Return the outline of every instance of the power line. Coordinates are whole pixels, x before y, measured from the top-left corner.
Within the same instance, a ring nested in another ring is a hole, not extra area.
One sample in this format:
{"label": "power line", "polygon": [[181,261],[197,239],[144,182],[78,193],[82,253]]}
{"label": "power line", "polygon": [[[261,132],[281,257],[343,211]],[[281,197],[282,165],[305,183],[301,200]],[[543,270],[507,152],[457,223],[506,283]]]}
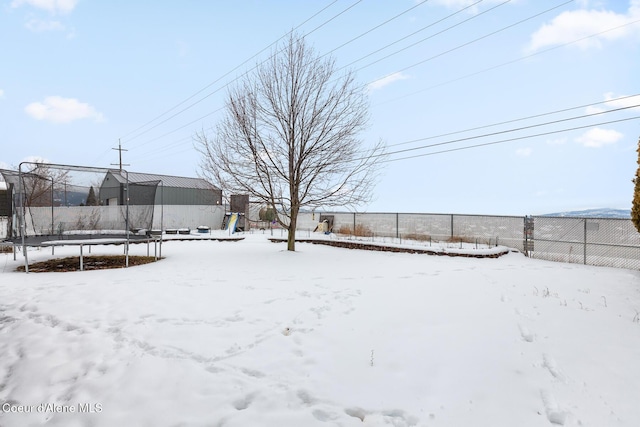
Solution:
{"label": "power line", "polygon": [[[640,94],[634,94],[598,102],[587,104],[577,106],[534,115],[495,123],[442,134],[407,141],[389,145],[390,146],[399,146],[427,140],[440,138],[473,131],[502,125],[551,115],[589,107],[614,102],[640,96]],[[574,118],[555,121],[545,123],[545,125],[578,118],[582,118],[598,114],[603,114],[600,112]],[[606,111],[609,112],[636,107],[638,106],[632,106]],[[519,130],[529,128],[527,127],[517,129]]]}
{"label": "power line", "polygon": [[[385,154],[385,156],[396,154],[444,145],[476,139],[499,135],[509,133],[530,129],[542,126],[546,126],[595,116],[600,115],[607,114],[624,110],[640,107],[640,103],[636,105],[628,106],[601,112],[566,118],[543,123],[516,128],[495,132],[463,138],[432,144],[416,147],[399,150]],[[419,141],[419,139],[413,141]]]}
{"label": "power line", "polygon": [[[232,70],[183,101],[164,113],[142,126],[138,128],[138,130],[155,121],[186,102],[213,85],[258,55],[282,39],[282,37]],[[325,56],[339,49],[356,40],[382,26],[405,14],[428,1],[424,0],[419,3],[409,8],[389,19],[360,34],[360,35],[346,42],[322,56]],[[238,79],[239,77],[212,92],[173,115],[129,139],[134,139],[148,132],[178,115],[197,104],[203,100],[227,86]],[[156,140],[173,133],[221,110],[221,108],[213,112],[207,114],[189,123],[143,143],[138,146],[145,145]],[[363,0],[359,0],[321,24],[306,34],[305,37],[332,21],[352,8]],[[472,4],[459,10],[458,13],[471,7],[479,3],[484,0],[479,0]],[[309,21],[308,18],[303,24]],[[300,28],[301,24],[295,28]],[[323,10],[330,6],[326,6]],[[448,16],[456,15],[454,14]]]}
{"label": "power line", "polygon": [[[423,0],[411,7],[377,25],[344,43],[321,56],[322,57],[326,56],[359,39],[368,34],[383,26],[405,14],[424,4],[430,0]],[[475,4],[476,4],[484,0],[478,0]]]}
{"label": "power line", "polygon": [[[134,139],[150,131],[163,124],[201,102],[205,99],[221,90],[245,75],[250,71],[256,68],[256,66],[217,89],[203,97],[162,121],[129,139],[130,140]],[[140,127],[137,130],[141,129],[157,120],[161,117],[174,110],[178,107],[218,82],[267,49],[275,44],[285,36],[283,36],[244,62],[202,89],[164,113]],[[322,56],[325,56],[339,49],[382,26],[423,4],[429,0],[424,0],[419,3],[407,9],[400,13],[343,44]],[[359,0],[354,3],[318,26],[309,32],[305,34],[305,37],[311,34],[362,2],[364,0]],[[482,1],[480,0],[475,3],[462,9],[464,10]],[[295,29],[299,28],[302,24],[300,24]],[[303,24],[309,21],[308,18]],[[511,1],[512,0],[508,0],[504,3]],[[128,135],[134,132],[130,132]]]}
{"label": "power line", "polygon": [[[482,2],[484,0],[479,0],[461,9],[425,26],[414,32],[380,48],[344,66],[343,68],[349,67],[354,64],[364,59],[388,48],[410,37],[452,17]],[[482,14],[486,13],[486,10],[480,14],[473,16],[476,17]],[[468,19],[463,22],[469,21]],[[421,40],[423,41],[427,39]]]}
{"label": "power line", "polygon": [[[552,115],[608,103],[617,102],[640,96],[640,94],[634,94],[610,99],[603,101],[595,102],[533,115],[466,129],[405,141],[389,145],[391,147],[405,145],[417,142],[430,140],[488,128]],[[384,156],[396,154],[460,142],[492,136],[543,126],[605,114],[640,107],[640,104],[638,104],[605,111],[546,122],[533,125],[510,129],[502,131],[484,134],[433,144],[385,153]],[[154,150],[154,154],[158,154],[169,150],[172,146],[180,144],[190,139],[190,137],[186,137]],[[589,126],[596,126],[597,124]]]}
{"label": "power line", "polygon": [[319,29],[335,19],[348,11],[364,0],[359,0],[354,3],[331,18],[321,24],[306,34],[307,35],[309,35],[313,33]]}
{"label": "power line", "polygon": [[[199,103],[210,96],[228,86],[232,83],[238,80],[238,79],[257,67],[257,64],[256,66],[212,92],[181,110],[135,136],[130,139],[134,139],[154,129],[163,124]],[[368,33],[388,23],[411,10],[412,10],[429,0],[424,0],[416,5],[411,7],[378,25],[368,30],[357,37],[347,42],[332,50],[332,52],[341,48]],[[316,31],[323,26],[327,24],[352,8],[363,0],[359,0],[321,24],[305,35],[306,36]],[[139,145],[144,145],[154,141],[175,132],[200,120],[205,117],[209,116],[222,109],[222,108],[217,110],[178,128],[164,134],[151,140],[145,142]],[[465,10],[479,3],[484,0],[480,0],[472,4],[461,9],[437,22],[439,22]],[[179,106],[199,93],[200,93],[229,74],[229,72],[189,98],[178,105]],[[483,12],[480,15],[496,8],[493,7]],[[510,2],[512,0],[507,0],[500,5]],[[276,43],[278,41],[282,39],[282,37],[272,44],[269,47]],[[460,25],[462,24],[460,22],[453,27]],[[170,112],[177,107],[177,106],[169,110]],[[244,62],[242,65],[249,61],[251,58]],[[156,118],[147,124],[148,124],[158,119]],[[235,70],[241,66],[239,66],[233,69]],[[266,48],[261,51],[262,53]],[[257,54],[252,57],[253,59]],[[435,23],[430,25],[434,25]]]}
{"label": "power line", "polygon": [[[129,141],[138,137],[154,129],[172,119],[187,110],[201,102],[205,99],[225,88],[256,67],[253,67],[252,69],[246,72],[217,89],[184,108],[162,121],[130,138]],[[232,72],[236,70],[261,53],[281,40],[285,36],[283,36],[262,50],[257,54],[248,59],[238,66],[233,69],[202,89],[169,110],[137,129],[139,130],[154,122],[163,116],[174,110],[199,94],[221,80]],[[391,18],[359,35],[322,56],[325,56],[341,48],[367,34],[401,16],[406,13],[427,2],[429,0],[423,0],[423,1],[407,9]],[[364,0],[359,0],[324,22],[309,32],[304,35],[307,36],[311,34],[354,7]],[[472,4],[461,9],[455,13],[448,16],[447,18],[467,9],[479,3],[484,0],[480,0]],[[507,0],[500,5],[510,2],[512,0]],[[299,24],[295,29],[299,28],[302,24]],[[135,131],[127,133],[128,136]],[[308,18],[303,24],[310,20]],[[486,10],[479,15],[487,12]],[[488,9],[491,10],[495,8],[495,7]],[[314,15],[315,17],[319,12]],[[173,133],[174,131],[168,132]],[[456,25],[457,27],[460,23]]]}
{"label": "power line", "polygon": [[640,119],[640,116],[636,116],[628,118],[603,122],[581,126],[542,133],[507,139],[485,143],[439,151],[392,159],[384,160],[381,162],[385,163],[416,158],[464,150],[469,149],[482,147],[520,140],[566,132],[583,129],[596,126],[621,122]]}
{"label": "power line", "polygon": [[[373,156],[371,157],[387,157],[393,155],[430,148],[499,135],[545,126],[622,111],[640,107],[640,104],[636,104],[605,111],[549,121],[532,125],[526,126],[450,140],[442,142],[404,149]],[[472,131],[530,119],[542,117],[597,105],[605,103],[616,102],[635,97],[640,96],[640,94],[634,94],[598,102],[576,106],[516,119],[491,124],[448,133],[415,139],[390,145],[391,147],[409,144]],[[624,119],[598,123],[556,131],[509,139],[496,142],[474,145],[469,148],[481,147],[487,145],[492,145],[509,141],[513,141],[556,133],[585,128],[606,124],[614,123],[631,119]],[[457,151],[465,147],[434,153],[429,153],[395,159],[385,160],[387,162],[453,151]],[[158,153],[169,150],[170,146],[165,146],[159,150],[155,150],[154,153]],[[355,160],[363,160],[368,156],[364,156]]]}
{"label": "power line", "polygon": [[509,61],[472,73],[444,82],[398,97],[382,102],[377,103],[376,105],[380,105],[391,102],[397,101],[426,91],[449,84],[493,70],[542,54],[586,40],[590,38],[596,37],[606,33],[620,29],[627,26],[636,24],[640,22],[640,19],[614,27],[568,42],[561,44]]}
{"label": "power line", "polygon": [[[151,124],[187,102],[217,83],[224,78],[244,65],[248,62],[262,53],[284,38],[286,34],[281,37],[231,70],[201,89],[163,113],[123,136],[123,138],[135,133]],[[288,35],[324,11],[337,2],[339,0],[335,0],[317,12],[287,33]],[[202,98],[195,103],[191,104],[187,109],[202,101],[226,86],[226,85]],[[132,137],[128,140],[134,139],[156,127],[157,125],[146,131]],[[161,124],[181,113],[186,110],[185,108],[168,119],[158,124]],[[363,0],[359,0],[354,5],[359,3]],[[324,25],[331,20],[321,24]]]}
{"label": "power line", "polygon": [[[409,8],[389,19],[365,32],[323,55],[321,57],[325,56],[339,49],[365,35],[403,15],[430,0],[422,0],[421,2]],[[235,68],[193,95],[170,110],[171,111],[211,86],[252,59],[279,41],[282,40],[283,36],[266,48],[262,49],[259,53],[253,56]],[[138,147],[149,143],[182,129],[222,110],[223,108],[218,109],[175,129],[157,137],[138,145]],[[363,0],[359,0],[331,18],[304,35],[309,35],[351,9]],[[311,19],[311,17],[298,26],[294,30],[298,28]],[[227,86],[238,79],[237,78],[223,86],[223,88]],[[195,103],[187,107],[189,108],[195,105]],[[217,93],[221,88],[212,93]],[[158,125],[163,124],[166,120],[158,124]],[[178,114],[184,111],[182,109]],[[175,115],[169,118],[169,119],[175,117]],[[154,127],[149,129],[150,130],[156,127],[155,125]],[[332,4],[336,2],[338,0],[335,0]],[[315,17],[319,12],[314,15]],[[152,122],[156,120],[155,118]]]}
{"label": "power line", "polygon": [[[512,0],[507,0],[481,12],[471,17],[448,27],[429,36],[402,48],[366,65],[359,68],[355,71],[359,71],[393,56],[417,45],[453,29],[496,9],[510,2]],[[465,8],[440,20],[431,25],[434,25],[443,21],[468,8],[474,5],[470,5]],[[389,76],[384,77],[377,80],[380,80]]]}
{"label": "power line", "polygon": [[[525,120],[526,118],[517,119],[491,125],[482,126],[477,128],[469,129],[465,130],[426,138],[395,144],[393,146],[406,144],[422,140],[431,139],[439,137],[451,135],[468,131],[480,129],[501,124],[505,124],[520,120]],[[537,16],[562,6],[570,2],[566,2],[524,20],[518,22],[489,34],[482,37],[479,39],[485,38],[492,34],[502,31],[507,28],[511,27]],[[578,42],[587,38],[596,36],[615,29],[638,22],[637,20],[605,31],[576,40],[572,42],[566,43],[562,46],[569,44]],[[570,109],[562,110],[529,117],[532,118],[553,114],[564,111],[586,107],[584,106],[577,107],[574,107]],[[590,104],[588,105],[595,105],[603,103],[615,101],[616,100],[609,100],[607,101],[603,101],[598,103]],[[547,52],[558,47],[538,52],[533,55],[535,55]],[[176,131],[196,122],[194,121],[176,130]],[[525,58],[521,58],[510,62],[516,62]],[[172,143],[166,146],[168,148],[175,143]],[[502,64],[494,68],[496,68],[506,64]],[[632,95],[628,97],[637,96],[638,95]],[[627,97],[623,97],[618,99],[623,99]],[[201,120],[199,118],[195,121]],[[155,138],[157,139],[162,138],[161,137]],[[144,144],[150,142],[152,141],[148,141]],[[527,57],[533,56],[532,54]],[[214,113],[219,111],[218,109]],[[173,131],[168,133],[173,133]],[[466,44],[472,43],[470,42]],[[205,116],[201,118],[207,117]],[[166,134],[162,136],[168,135]],[[183,139],[179,141],[185,140]]]}
{"label": "power line", "polygon": [[151,139],[139,144],[135,147],[136,149],[165,137],[169,135],[185,128],[195,123],[224,109],[224,106],[218,109],[204,115],[188,123],[170,131]]}
{"label": "power line", "polygon": [[[499,33],[508,29],[514,27],[537,17],[573,2],[575,0],[568,0],[568,1],[538,13],[492,32],[472,40],[440,53],[418,62],[372,81],[367,84],[371,84],[384,79],[394,74],[400,73],[407,70],[423,64],[437,58],[460,49]],[[371,65],[370,63],[366,66],[358,69],[358,71]],[[501,6],[503,3],[497,6]]]}
{"label": "power line", "polygon": [[[249,58],[228,72],[204,87],[176,105],[148,122],[123,136],[125,137],[136,132],[150,124],[182,105],[204,91],[234,71],[272,46],[286,36],[283,36],[278,39]],[[294,30],[298,28],[337,2],[339,0],[335,0],[329,4],[294,28]]]}

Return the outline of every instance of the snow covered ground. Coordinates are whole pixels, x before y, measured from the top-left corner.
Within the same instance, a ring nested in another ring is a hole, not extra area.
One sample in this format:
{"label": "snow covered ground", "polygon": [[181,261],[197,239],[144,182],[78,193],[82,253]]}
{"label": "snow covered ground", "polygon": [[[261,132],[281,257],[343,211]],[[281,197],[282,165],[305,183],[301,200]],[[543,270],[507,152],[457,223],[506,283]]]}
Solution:
{"label": "snow covered ground", "polygon": [[[163,261],[127,269],[62,273],[17,273],[13,254],[0,254],[0,426],[350,426],[638,426],[640,421],[640,272],[540,261],[513,252],[496,259],[455,258],[414,254],[362,251],[299,243],[297,253],[286,252],[284,244],[268,242],[268,235],[256,234],[237,242],[201,241],[174,241],[163,244]],[[30,261],[51,257],[50,249],[30,251]],[[122,247],[96,246],[92,253],[122,253]],[[77,247],[56,248],[56,256],[79,254]],[[146,245],[132,245],[132,255],[146,255]]]}

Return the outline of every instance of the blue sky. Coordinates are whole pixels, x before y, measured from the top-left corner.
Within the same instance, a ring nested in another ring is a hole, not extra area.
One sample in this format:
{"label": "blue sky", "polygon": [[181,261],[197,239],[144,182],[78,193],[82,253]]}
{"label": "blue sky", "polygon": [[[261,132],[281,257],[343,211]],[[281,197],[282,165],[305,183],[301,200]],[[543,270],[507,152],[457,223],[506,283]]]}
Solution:
{"label": "blue sky", "polygon": [[371,123],[362,140],[370,144],[382,138],[387,144],[391,155],[376,189],[376,199],[360,211],[525,215],[599,207],[630,209],[640,133],[640,107],[640,72],[640,0],[578,1],[413,0],[235,1],[179,1],[1,0],[0,5],[0,167],[13,167],[26,160],[41,159],[52,163],[104,167],[118,162],[116,147],[121,139],[125,166],[130,171],[197,177],[199,155],[193,147],[193,133],[212,128],[221,117],[227,85],[269,55],[274,43],[294,28],[321,54],[331,54],[339,67],[352,68],[369,91]]}

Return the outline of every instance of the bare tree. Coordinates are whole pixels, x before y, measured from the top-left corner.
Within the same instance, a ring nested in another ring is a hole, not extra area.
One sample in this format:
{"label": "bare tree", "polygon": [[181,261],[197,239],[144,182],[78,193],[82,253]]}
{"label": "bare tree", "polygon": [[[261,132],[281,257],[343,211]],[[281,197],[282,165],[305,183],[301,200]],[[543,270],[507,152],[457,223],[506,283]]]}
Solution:
{"label": "bare tree", "polygon": [[[52,168],[40,160],[29,164],[28,170],[22,172],[22,179],[21,188],[23,200],[22,201],[31,220],[31,228],[36,231],[36,226],[33,213],[30,208],[35,207],[51,207],[56,203],[53,199],[56,191],[61,191],[70,179],[68,171],[61,171]],[[24,220],[26,225],[27,218],[25,216]],[[49,232],[54,233],[53,228]]]}
{"label": "bare tree", "polygon": [[195,147],[202,155],[200,166],[201,175],[221,188],[227,195],[231,192],[246,194],[274,209],[277,221],[288,230],[288,250],[295,251],[295,233],[299,209],[338,206],[357,206],[370,200],[385,150],[384,143],[380,141],[368,147],[358,138],[358,134],[366,128],[368,120],[368,103],[366,89],[356,83],[352,71],[338,76],[334,59],[319,57],[301,36],[291,35],[285,44],[265,62],[258,64],[252,72],[245,75],[238,85],[229,91],[226,101],[226,113],[211,136],[203,130],[195,135]]}
{"label": "bare tree", "polygon": [[23,191],[25,199],[25,205],[31,207],[52,206],[52,192],[59,191],[63,191],[65,185],[67,185],[69,180],[69,175],[68,171],[61,171],[51,168],[46,164],[42,162],[36,162],[31,165],[31,169],[23,173]]}

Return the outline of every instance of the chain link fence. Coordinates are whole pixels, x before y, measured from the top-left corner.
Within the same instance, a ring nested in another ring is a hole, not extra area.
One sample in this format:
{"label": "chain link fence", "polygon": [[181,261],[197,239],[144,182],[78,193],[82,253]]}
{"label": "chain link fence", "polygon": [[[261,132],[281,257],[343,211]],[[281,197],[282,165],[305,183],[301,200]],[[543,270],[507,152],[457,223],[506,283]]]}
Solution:
{"label": "chain link fence", "polygon": [[524,251],[523,235],[525,217],[441,214],[393,213],[361,213],[325,212],[321,214],[304,212],[299,215],[298,222],[298,230],[314,230],[320,220],[320,215],[324,218],[331,218],[333,226],[331,230],[335,233],[375,238],[373,237],[392,238],[401,241],[406,240],[444,242],[462,242],[475,243],[493,246],[501,245]]}
{"label": "chain link fence", "polygon": [[531,257],[545,260],[601,266],[635,269],[640,269],[640,236],[630,219],[604,218],[546,217],[535,216],[530,219],[533,223],[531,246],[527,252]]}
{"label": "chain link fence", "polygon": [[316,213],[304,212],[298,217],[298,230],[313,231],[318,225],[321,216],[332,220],[334,233],[376,238],[388,238],[413,241],[464,242],[506,246],[520,251],[533,258],[553,261],[632,269],[640,269],[640,236],[630,219],[603,218],[555,217],[538,216],[526,217],[443,214],[364,213],[328,212]]}

